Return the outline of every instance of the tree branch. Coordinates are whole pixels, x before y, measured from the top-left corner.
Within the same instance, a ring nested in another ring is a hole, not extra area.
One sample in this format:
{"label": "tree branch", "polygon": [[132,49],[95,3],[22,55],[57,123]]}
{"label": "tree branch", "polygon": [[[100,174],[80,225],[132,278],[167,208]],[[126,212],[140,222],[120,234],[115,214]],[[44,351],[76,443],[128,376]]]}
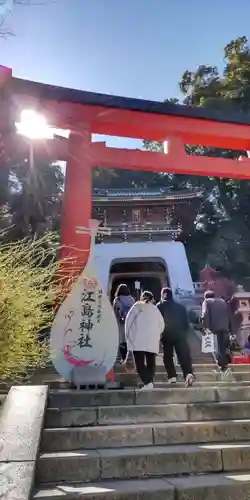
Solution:
{"label": "tree branch", "polygon": [[18,5],[39,6],[45,6],[50,4],[55,3],[58,1],[56,0],[14,0],[14,4]]}
{"label": "tree branch", "polygon": [[[20,5],[21,6],[44,6],[52,4],[57,2],[57,0],[14,0],[14,6]],[[4,38],[5,39],[9,37],[9,36],[13,36],[14,34],[9,28],[6,24],[7,19],[11,13],[10,11],[7,11],[5,15],[0,16],[0,38]]]}
{"label": "tree branch", "polygon": [[0,38],[8,38],[8,37],[13,35],[13,34],[6,24],[7,18],[9,17],[9,13],[8,13],[4,16],[0,17]]}

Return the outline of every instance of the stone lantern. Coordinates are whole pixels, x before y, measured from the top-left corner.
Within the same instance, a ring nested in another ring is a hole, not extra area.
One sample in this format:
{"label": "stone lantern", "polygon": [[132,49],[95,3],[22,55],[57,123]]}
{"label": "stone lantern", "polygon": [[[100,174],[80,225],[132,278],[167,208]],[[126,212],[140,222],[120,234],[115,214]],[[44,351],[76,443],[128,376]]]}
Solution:
{"label": "stone lantern", "polygon": [[246,341],[250,332],[250,292],[246,292],[238,287],[237,286],[237,291],[233,295],[231,302],[232,312],[233,314],[234,332],[236,334],[237,342],[242,349],[243,349]]}

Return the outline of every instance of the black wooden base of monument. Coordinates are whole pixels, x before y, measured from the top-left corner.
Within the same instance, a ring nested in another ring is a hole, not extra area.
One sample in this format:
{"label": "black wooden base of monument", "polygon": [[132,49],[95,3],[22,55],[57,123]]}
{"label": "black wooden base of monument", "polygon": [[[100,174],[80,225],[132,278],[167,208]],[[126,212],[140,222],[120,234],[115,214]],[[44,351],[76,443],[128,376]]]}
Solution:
{"label": "black wooden base of monument", "polygon": [[94,390],[103,390],[106,388],[105,385],[106,384],[86,384],[76,385],[75,383],[71,382],[70,385],[70,389],[81,390],[87,390],[85,391]]}
{"label": "black wooden base of monument", "polygon": [[87,391],[102,390],[122,390],[124,389],[124,385],[120,383],[116,383],[111,385],[109,382],[104,384],[85,384],[77,385],[73,382],[71,382],[69,386],[70,389],[75,390],[83,390]]}
{"label": "black wooden base of monument", "polygon": [[112,390],[125,388],[118,383],[109,381],[106,379],[106,375],[107,371],[105,367],[99,367],[99,370],[92,367],[88,367],[88,368],[80,366],[76,366],[71,370],[70,377],[71,382],[70,385],[72,389],[91,390]]}

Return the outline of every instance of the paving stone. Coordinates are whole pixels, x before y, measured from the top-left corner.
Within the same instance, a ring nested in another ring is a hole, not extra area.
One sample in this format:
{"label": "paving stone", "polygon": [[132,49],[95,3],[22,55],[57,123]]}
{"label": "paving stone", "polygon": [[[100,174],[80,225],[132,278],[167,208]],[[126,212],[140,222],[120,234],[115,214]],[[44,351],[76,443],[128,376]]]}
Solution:
{"label": "paving stone", "polygon": [[136,391],[135,394],[136,400],[136,404],[144,405],[149,404],[183,403],[204,402],[216,402],[216,390],[213,388],[199,388],[191,387],[189,388],[177,388],[159,389],[155,389],[151,391]]}
{"label": "paving stone", "polygon": [[[232,373],[232,380],[234,380],[238,382],[246,381],[250,381],[250,373],[249,371],[245,371],[237,372],[234,370]],[[220,380],[220,374],[218,374],[217,377],[218,380]]]}
{"label": "paving stone", "polygon": [[221,454],[220,450],[203,450],[196,446],[160,447],[151,446],[143,448],[126,448],[115,450],[99,450],[102,460],[102,475],[103,479],[133,478],[141,478],[147,476],[158,476],[170,474],[198,473],[222,470]]}
{"label": "paving stone", "polygon": [[219,474],[201,475],[177,478],[168,478],[168,482],[176,488],[175,496],[175,500],[248,500],[250,497],[250,474]]}
{"label": "paving stone", "polygon": [[34,473],[35,475],[35,461],[29,462],[20,462],[0,463],[0,496],[1,500],[28,500],[32,492]]}
{"label": "paving stone", "polygon": [[[201,364],[193,363],[193,367],[194,373],[211,372],[214,370],[217,370],[217,366],[213,363],[209,364]],[[231,364],[230,367],[233,372],[246,372],[250,373],[250,365],[242,364]],[[162,363],[157,362],[156,365],[156,372],[160,372],[165,374],[165,368],[162,361],[160,362]],[[124,367],[119,364],[119,365],[116,366],[116,373],[124,373]],[[181,369],[179,365],[177,365],[177,373],[181,374],[182,373]]]}
{"label": "paving stone", "polygon": [[145,446],[153,444],[153,432],[152,425],[141,425],[133,424],[135,425],[118,426],[120,425],[113,426],[78,428],[52,429],[45,429],[43,433],[41,448],[43,452],[54,452],[83,449],[113,448],[128,446]]}
{"label": "paving stone", "polygon": [[[195,374],[197,382],[204,382],[215,383],[222,380],[221,374],[212,370],[208,372],[199,372]],[[140,380],[137,374],[132,374],[122,373],[116,375],[117,381],[121,382],[126,386],[136,386]],[[227,378],[229,380],[241,382],[250,380],[250,372],[237,372],[233,371]],[[156,371],[154,379],[155,383],[162,382],[167,382],[168,379],[166,373]],[[183,374],[178,372],[177,377],[177,381],[182,383],[183,379]]]}
{"label": "paving stone", "polygon": [[189,420],[205,420],[207,421],[212,420],[216,420],[241,419],[250,418],[250,402],[246,401],[239,401],[235,402],[228,402],[206,403],[188,404],[188,416]]}
{"label": "paving stone", "polygon": [[76,408],[88,406],[108,406],[119,405],[134,404],[134,400],[135,396],[133,390],[119,390],[101,391],[69,390],[61,391],[63,390],[51,390],[49,398],[49,408]]}
{"label": "paving stone", "polygon": [[[214,364],[193,364],[193,368],[195,373],[202,372],[208,372],[214,370],[214,369],[217,370],[217,366]],[[241,371],[250,373],[250,365],[242,364],[230,364],[230,367],[232,371],[241,372]],[[158,371],[158,366],[157,369]]]}
{"label": "paving stone", "polygon": [[[242,387],[246,386],[249,387],[249,381],[245,381],[237,382],[233,380],[229,380],[225,381],[223,380],[219,380],[221,381],[209,382],[195,382],[194,388],[204,387],[205,388],[211,388],[211,387],[215,389],[218,387],[223,387],[228,388],[232,387],[232,383],[234,387]],[[170,386],[169,382],[163,381],[165,382],[158,382],[154,383],[154,388],[169,388]],[[178,382],[173,386],[176,388],[183,388],[184,386],[184,382]],[[135,385],[134,388],[136,388]]]}
{"label": "paving stone", "polygon": [[208,443],[232,441],[243,441],[249,439],[250,433],[250,420],[237,421],[224,421],[188,422],[180,423],[176,422],[172,423],[154,424],[154,443],[158,445],[190,443]]}
{"label": "paving stone", "polygon": [[243,443],[238,443],[236,444],[230,443],[222,447],[222,452],[223,466],[226,471],[239,471],[250,470],[250,443],[247,444]]}
{"label": "paving stone", "polygon": [[41,483],[51,483],[59,481],[77,481],[88,482],[98,480],[100,479],[100,456],[97,452],[85,450],[85,451],[68,452],[47,454],[42,454],[39,458],[37,465],[37,481]]}
{"label": "paving stone", "polygon": [[30,461],[36,460],[43,422],[45,408],[47,397],[47,387],[43,386],[13,386],[9,392],[4,404],[1,408],[0,419],[0,462],[9,462],[13,461],[17,462]]}
{"label": "paving stone", "polygon": [[97,416],[97,409],[85,407],[86,408],[79,408],[55,409],[48,409],[46,415],[45,424],[45,428],[73,427],[76,427],[92,425],[97,425],[98,421]]}
{"label": "paving stone", "polygon": [[216,393],[217,391],[217,400],[220,401],[227,401],[225,402],[234,401],[249,401],[250,399],[250,387],[233,387],[233,386],[229,388],[218,387]]}
{"label": "paving stone", "polygon": [[187,420],[187,405],[183,404],[172,404],[166,405],[138,405],[124,406],[102,407],[98,408],[98,418],[99,424],[105,425],[109,424],[134,423],[140,423],[168,421],[183,421]]}
{"label": "paving stone", "polygon": [[64,499],[77,500],[81,498],[88,498],[95,499],[100,497],[103,500],[157,500],[174,500],[174,487],[169,484],[165,481],[161,479],[145,479],[141,480],[135,480],[104,482],[99,483],[67,485],[62,484],[57,488],[50,488],[42,489],[35,494],[33,498],[37,500],[60,500]]}
{"label": "paving stone", "polygon": [[[193,369],[195,373],[205,372],[209,372],[213,370],[217,370],[217,366],[213,363],[209,364],[200,364],[194,363],[193,365]],[[250,363],[249,365],[243,364],[230,364],[230,367],[232,371],[241,372],[241,371],[250,373]],[[160,366],[157,366],[157,371],[161,369],[162,365],[158,365]],[[181,371],[179,365],[177,365],[177,371]]]}

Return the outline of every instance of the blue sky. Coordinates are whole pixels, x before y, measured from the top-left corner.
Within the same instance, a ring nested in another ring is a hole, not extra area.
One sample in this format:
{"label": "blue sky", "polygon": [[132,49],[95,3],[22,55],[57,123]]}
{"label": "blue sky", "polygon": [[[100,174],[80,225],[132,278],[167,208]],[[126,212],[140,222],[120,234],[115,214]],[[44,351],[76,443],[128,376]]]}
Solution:
{"label": "blue sky", "polygon": [[207,2],[196,0],[58,0],[50,4],[48,0],[44,1],[50,5],[31,7],[16,7],[8,22],[17,35],[5,40],[0,40],[0,64],[12,67],[14,75],[34,80],[92,91],[157,100],[162,100],[167,97],[180,97],[178,82],[185,69],[193,70],[200,64],[216,64],[221,68],[223,64],[223,46],[237,36],[250,35],[250,0],[241,0],[240,4],[232,0],[211,0]]}

